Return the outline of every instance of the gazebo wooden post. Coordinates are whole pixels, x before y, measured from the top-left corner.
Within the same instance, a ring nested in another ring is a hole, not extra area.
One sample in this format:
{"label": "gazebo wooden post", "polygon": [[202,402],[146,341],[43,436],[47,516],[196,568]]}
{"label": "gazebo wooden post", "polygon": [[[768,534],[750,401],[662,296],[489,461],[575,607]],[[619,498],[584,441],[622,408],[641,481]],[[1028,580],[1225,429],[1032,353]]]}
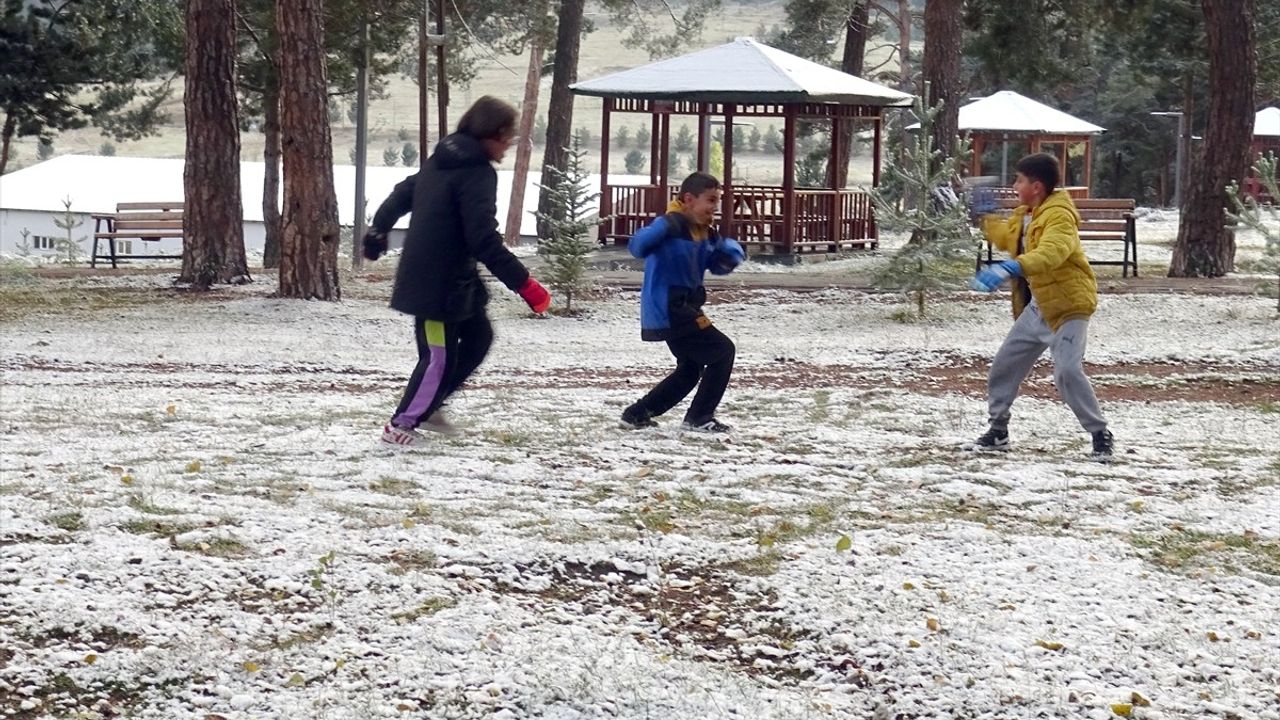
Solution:
{"label": "gazebo wooden post", "polygon": [[665,108],[660,117],[661,138],[660,143],[660,152],[659,185],[657,206],[656,213],[661,216],[665,211],[669,201],[670,143],[669,137],[670,133],[670,120],[671,116],[669,108]]}
{"label": "gazebo wooden post", "polygon": [[733,129],[734,115],[737,105],[732,103],[726,103],[724,107],[725,131],[724,135],[723,156],[724,165],[723,172],[725,177],[721,178],[722,187],[721,231],[730,236],[733,236],[733,196],[734,192],[732,180],[733,146]]}
{"label": "gazebo wooden post", "polygon": [[985,149],[986,139],[985,135],[976,133],[972,135],[972,157],[970,167],[970,177],[977,177],[982,175],[982,160]]}
{"label": "gazebo wooden post", "polygon": [[650,173],[650,183],[655,189],[649,203],[650,211],[661,214],[660,199],[662,193],[658,191],[659,175],[659,168],[661,161],[659,146],[661,135],[660,119],[656,101],[650,101],[651,121],[651,144],[649,157]]}
{"label": "gazebo wooden post", "polygon": [[700,172],[708,172],[710,160],[710,150],[708,142],[707,104],[706,103],[697,102],[698,114],[697,157],[697,167]]}
{"label": "gazebo wooden post", "polygon": [[1091,136],[1085,136],[1085,162],[1083,183],[1086,189],[1085,197],[1091,197],[1092,173],[1092,157],[1093,153]]}
{"label": "gazebo wooden post", "polygon": [[882,160],[883,112],[877,108],[877,113],[874,119],[873,162],[873,187],[879,187],[881,178]]}
{"label": "gazebo wooden post", "polygon": [[603,103],[602,121],[600,187],[599,210],[599,217],[604,221],[601,225],[602,229],[609,222],[607,218],[612,214],[612,197],[608,182],[610,134],[610,116],[614,106],[614,100],[610,98],[604,98]]}
{"label": "gazebo wooden post", "polygon": [[843,125],[845,121],[840,116],[842,107],[838,106],[832,109],[831,152],[829,163],[830,188],[832,192],[828,237],[831,244],[831,251],[839,251],[841,240],[840,234],[842,205],[840,176],[842,171],[838,166],[842,149],[841,142]]}
{"label": "gazebo wooden post", "polygon": [[796,235],[795,173],[796,117],[796,106],[788,104],[784,108],[784,161],[783,192],[783,239],[784,251],[788,254],[793,252]]}

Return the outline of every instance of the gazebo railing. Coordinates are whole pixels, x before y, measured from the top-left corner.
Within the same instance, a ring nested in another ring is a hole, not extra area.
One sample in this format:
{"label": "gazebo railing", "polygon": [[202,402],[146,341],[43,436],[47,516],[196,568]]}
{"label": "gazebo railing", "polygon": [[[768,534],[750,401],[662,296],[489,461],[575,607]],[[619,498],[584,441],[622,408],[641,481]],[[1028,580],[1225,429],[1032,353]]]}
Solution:
{"label": "gazebo railing", "polygon": [[[733,216],[725,233],[741,242],[752,252],[777,254],[836,251],[878,247],[878,229],[875,221],[873,204],[869,195],[861,190],[800,189],[794,192],[794,230],[788,243],[786,231],[786,198],[782,188],[757,186],[736,186],[731,189]],[[659,185],[610,185],[607,189],[609,204],[605,213],[608,217],[599,230],[602,242],[623,243],[638,230],[656,217],[654,207],[664,207],[678,189],[671,185],[661,194]]]}

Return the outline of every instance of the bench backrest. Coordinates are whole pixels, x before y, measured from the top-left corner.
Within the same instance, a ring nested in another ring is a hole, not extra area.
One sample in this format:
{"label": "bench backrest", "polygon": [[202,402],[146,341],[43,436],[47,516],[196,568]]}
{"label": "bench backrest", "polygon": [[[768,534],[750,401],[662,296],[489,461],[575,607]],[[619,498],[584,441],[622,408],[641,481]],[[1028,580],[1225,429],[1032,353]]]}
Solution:
{"label": "bench backrest", "polygon": [[165,211],[183,211],[185,203],[180,201],[173,202],[130,202],[118,203],[116,208],[117,213],[141,211],[143,212],[154,211],[158,212]]}
{"label": "bench backrest", "polygon": [[[1098,198],[1074,199],[1076,207],[1082,218],[1081,230],[1124,232],[1124,223],[1135,210],[1136,204],[1133,199],[1125,198],[1116,199]],[[998,198],[997,205],[1001,210],[1011,210],[1020,204],[1016,197],[1011,198]]]}
{"label": "bench backrest", "polygon": [[146,203],[118,203],[113,225],[115,232],[138,230],[170,230],[183,228],[184,202],[154,202]]}

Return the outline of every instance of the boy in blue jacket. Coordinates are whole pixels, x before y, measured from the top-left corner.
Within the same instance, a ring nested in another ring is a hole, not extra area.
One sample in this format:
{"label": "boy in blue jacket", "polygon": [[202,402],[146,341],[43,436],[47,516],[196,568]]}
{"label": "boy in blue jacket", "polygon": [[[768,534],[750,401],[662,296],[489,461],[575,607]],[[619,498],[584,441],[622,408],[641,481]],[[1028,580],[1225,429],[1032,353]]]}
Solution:
{"label": "boy in blue jacket", "polygon": [[739,242],[721,237],[711,225],[721,200],[721,183],[708,173],[694,172],[683,181],[677,200],[670,202],[667,213],[636,233],[628,244],[632,255],[646,260],[641,299],[642,340],[666,342],[677,363],[675,370],[650,392],[623,412],[622,423],[633,428],[656,427],[654,419],[678,404],[698,385],[698,390],[685,415],[683,426],[689,430],[723,434],[731,430],[714,415],[728,385],[736,353],[734,342],[713,326],[701,309],[707,298],[703,280],[706,271],[722,275],[730,273],[746,256]]}

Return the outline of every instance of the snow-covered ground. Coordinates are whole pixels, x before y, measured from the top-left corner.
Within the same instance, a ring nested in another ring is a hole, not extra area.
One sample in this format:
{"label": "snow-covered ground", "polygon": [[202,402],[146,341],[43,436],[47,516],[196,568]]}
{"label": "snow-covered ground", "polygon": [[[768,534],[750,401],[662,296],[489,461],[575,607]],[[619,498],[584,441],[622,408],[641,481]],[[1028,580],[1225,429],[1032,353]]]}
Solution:
{"label": "snow-covered ground", "polygon": [[468,432],[408,453],[381,448],[376,437],[414,360],[409,321],[385,308],[386,284],[349,283],[343,304],[273,300],[263,283],[196,300],[165,292],[165,276],[25,282],[20,297],[42,309],[4,308],[0,453],[0,717],[273,718],[1113,718],[1280,718],[1280,325],[1272,299],[1137,295],[1103,297],[1088,352],[1120,449],[1113,465],[1086,462],[1087,440],[1039,374],[1015,409],[1013,453],[987,458],[956,449],[983,429],[985,363],[1010,325],[1005,301],[961,294],[936,302],[936,323],[895,323],[896,298],[843,292],[736,291],[709,314],[738,344],[738,367],[721,415],[736,431],[724,440],[678,432],[678,412],[655,431],[622,432],[614,419],[670,365],[665,347],[638,341],[636,295],[611,292],[580,318],[531,318],[511,295],[495,292],[496,344],[490,361],[448,411]]}

